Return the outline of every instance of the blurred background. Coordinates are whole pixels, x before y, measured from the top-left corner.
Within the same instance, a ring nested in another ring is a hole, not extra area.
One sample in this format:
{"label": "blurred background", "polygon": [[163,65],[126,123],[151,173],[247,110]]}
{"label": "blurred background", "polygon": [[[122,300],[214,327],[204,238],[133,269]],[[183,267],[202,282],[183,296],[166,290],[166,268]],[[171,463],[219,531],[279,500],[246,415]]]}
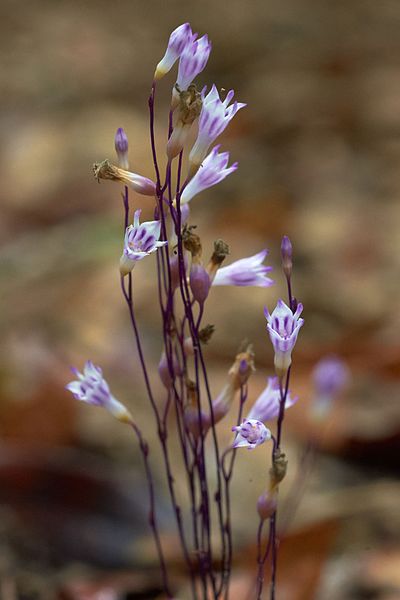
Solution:
{"label": "blurred background", "polygon": [[[39,1],[20,4],[5,0],[1,4],[1,202],[0,529],[0,586],[2,599],[65,598],[69,599],[160,598],[160,583],[153,546],[146,524],[147,498],[135,439],[104,412],[74,401],[63,387],[71,378],[69,365],[82,366],[87,357],[102,366],[114,394],[129,406],[150,439],[155,437],[119,284],[118,262],[122,247],[123,220],[120,185],[93,180],[92,162],[114,158],[114,131],[122,125],[129,136],[131,170],[153,178],[148,133],[147,101],[154,69],[164,52],[170,32],[184,21],[213,41],[213,53],[197,83],[235,89],[237,100],[248,103],[219,141],[241,165],[233,176],[192,201],[191,219],[203,241],[204,255],[211,254],[213,240],[220,236],[230,245],[232,261],[269,247],[274,288],[218,288],[212,291],[205,317],[217,329],[206,351],[215,396],[244,337],[254,344],[257,370],[250,384],[250,401],[256,398],[271,373],[272,353],[265,331],[264,304],[271,310],[284,290],[279,251],[281,235],[290,235],[294,248],[294,294],[303,302],[305,323],[295,351],[291,390],[301,398],[285,420],[284,446],[289,458],[289,473],[282,487],[283,498],[298,486],[298,507],[290,513],[281,552],[278,599],[283,600],[393,600],[400,597],[400,529],[398,465],[400,424],[399,394],[400,138],[400,4],[395,0],[321,0],[181,1]],[[263,490],[266,475],[265,455],[261,447],[256,452],[239,454],[234,482],[236,559],[233,599],[244,599],[255,571],[256,498]],[[321,357],[333,353],[343,358],[351,371],[351,379],[324,427],[314,428],[309,417],[312,368]],[[135,303],[149,363],[157,364],[161,353],[152,261],[135,269]],[[179,596],[185,598],[182,564],[155,447],[152,443],[161,525]],[[172,73],[161,83],[157,103],[157,135],[163,161],[169,99],[174,77]],[[309,439],[318,439],[318,450],[310,471],[299,477],[298,466]],[[133,205],[151,217],[151,200],[131,194]],[[228,444],[232,417],[219,430]]]}

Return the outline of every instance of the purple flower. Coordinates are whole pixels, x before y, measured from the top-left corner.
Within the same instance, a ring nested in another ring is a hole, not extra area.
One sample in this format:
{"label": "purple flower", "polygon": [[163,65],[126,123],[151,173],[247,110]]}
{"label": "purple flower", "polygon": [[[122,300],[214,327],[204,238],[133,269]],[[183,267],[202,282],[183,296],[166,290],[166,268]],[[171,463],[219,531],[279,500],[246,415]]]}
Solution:
{"label": "purple flower", "polygon": [[291,242],[288,236],[283,236],[281,244],[281,253],[283,270],[287,278],[291,278],[292,268],[292,257],[293,251]]}
{"label": "purple flower", "polygon": [[133,421],[132,416],[123,404],[122,404],[112,396],[107,383],[103,377],[101,368],[95,365],[89,360],[85,363],[83,375],[75,368],[72,369],[78,379],[67,384],[66,389],[72,393],[76,399],[96,406],[101,406],[111,413],[114,417],[123,422],[132,423]]}
{"label": "purple flower", "polygon": [[[278,417],[280,404],[280,390],[278,377],[269,377],[268,380],[267,386],[254,403],[247,416],[247,419],[256,419],[263,422],[269,421]],[[298,397],[292,397],[289,390],[286,398],[285,405],[285,410],[297,403]]]}
{"label": "purple flower", "polygon": [[304,306],[299,302],[295,313],[293,314],[290,308],[280,299],[271,315],[265,306],[264,312],[267,322],[267,328],[275,353],[274,362],[277,375],[281,377],[285,375],[291,363],[291,354],[295,345],[299,331],[305,319],[299,318]]}
{"label": "purple flower", "polygon": [[269,287],[275,282],[265,275],[272,270],[272,267],[268,266],[262,264],[269,251],[265,249],[255,255],[241,259],[225,267],[219,268],[216,273],[215,277],[213,281],[213,285],[224,285],[247,286]]}
{"label": "purple flower", "polygon": [[247,104],[235,102],[228,106],[234,95],[233,89],[229,91],[224,101],[221,101],[219,94],[215,85],[213,85],[209,93],[205,96],[204,90],[202,93],[203,101],[202,108],[199,119],[199,130],[197,139],[189,155],[190,171],[193,173],[199,167],[207,153],[208,149],[215,140],[225,129],[233,117],[242,108]]}
{"label": "purple flower", "polygon": [[118,128],[115,137],[115,148],[118,158],[119,165],[121,168],[126,170],[129,169],[128,154],[128,139],[125,132],[122,128]]}
{"label": "purple flower", "polygon": [[335,356],[329,356],[323,358],[318,362],[313,371],[313,379],[315,391],[314,393],[313,412],[316,417],[324,417],[330,409],[332,402],[335,398],[342,390],[348,382],[350,375],[347,365],[339,358]]}
{"label": "purple flower", "polygon": [[195,37],[193,34],[189,23],[185,23],[178,27],[171,33],[166,51],[164,56],[157,66],[154,76],[154,80],[158,80],[168,73],[182,53],[185,48]]}
{"label": "purple flower", "polygon": [[195,196],[202,191],[219,183],[237,169],[238,164],[237,162],[228,167],[229,157],[229,152],[217,153],[221,145],[218,145],[209,153],[202,163],[199,169],[184,189],[181,198],[181,204],[187,203]]}
{"label": "purple flower", "polygon": [[317,394],[322,396],[333,396],[340,392],[347,382],[349,378],[349,370],[347,366],[339,357],[333,356],[329,356],[323,358],[318,362],[313,371],[313,378],[316,391]]}
{"label": "purple flower", "polygon": [[207,35],[204,35],[203,37],[197,40],[193,37],[185,46],[180,56],[177,81],[176,83],[179,90],[182,91],[186,90],[199,73],[203,71],[207,63],[212,47]]}
{"label": "purple flower", "polygon": [[130,225],[126,230],[123,253],[120,260],[120,271],[122,275],[127,275],[134,267],[137,261],[141,260],[161,247],[167,244],[167,241],[159,241],[161,226],[161,221],[152,221],[139,223],[139,218],[141,213],[141,209],[135,210],[133,225]]}
{"label": "purple flower", "polygon": [[244,419],[241,425],[239,426],[232,427],[232,431],[236,431],[238,434],[235,439],[233,446],[233,448],[246,447],[250,450],[265,442],[266,440],[271,439],[271,433],[260,420],[252,419]]}

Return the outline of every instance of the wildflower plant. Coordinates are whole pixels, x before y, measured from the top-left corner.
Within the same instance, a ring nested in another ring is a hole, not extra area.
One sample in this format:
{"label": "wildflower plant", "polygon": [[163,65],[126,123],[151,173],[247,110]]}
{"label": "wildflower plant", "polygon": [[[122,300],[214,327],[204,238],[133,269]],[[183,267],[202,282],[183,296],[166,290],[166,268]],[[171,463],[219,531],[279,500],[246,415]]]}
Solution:
{"label": "wildflower plant", "polygon": [[[202,240],[189,220],[196,210],[197,197],[235,173],[238,163],[229,165],[229,154],[213,144],[245,103],[234,101],[233,89],[222,97],[215,84],[199,91],[194,80],[206,67],[212,46],[206,35],[199,39],[187,22],[171,33],[165,54],[156,67],[149,99],[149,135],[155,174],[151,178],[129,171],[128,139],[123,129],[118,129],[114,139],[118,165],[106,160],[94,165],[95,177],[123,183],[124,237],[119,268],[121,291],[126,304],[149,402],[159,439],[170,499],[189,582],[191,599],[228,598],[234,554],[232,532],[230,489],[237,451],[267,449],[266,470],[260,474],[260,496],[254,510],[255,520],[259,514],[259,525],[255,535],[258,551],[257,581],[253,597],[261,598],[267,559],[271,564],[270,599],[275,598],[278,549],[277,519],[279,485],[286,473],[286,459],[281,447],[284,412],[298,400],[289,391],[292,355],[303,321],[300,317],[302,306],[292,295],[292,245],[285,235],[281,246],[282,264],[288,290],[287,304],[281,299],[271,313],[265,308],[266,326],[275,354],[275,375],[269,377],[266,388],[248,409],[249,381],[254,370],[254,354],[251,345],[242,348],[233,361],[222,391],[212,389],[203,347],[211,341],[215,327],[203,321],[205,305],[213,287],[222,285],[269,287],[274,283],[268,276],[272,268],[264,264],[267,249],[222,267],[230,248],[221,240],[216,240],[213,249],[203,249]],[[155,487],[149,458],[150,450],[134,414],[113,397],[100,369],[88,361],[82,374],[74,370],[77,379],[66,386],[78,400],[101,406],[132,428],[137,437],[144,462],[150,502],[149,522],[154,538],[159,560],[163,587],[167,598],[173,598],[175,593],[166,560],[155,508]],[[143,272],[135,263],[155,260],[157,267],[157,296],[161,318],[160,359],[158,366],[150,367],[145,355],[135,307],[134,288],[139,287]],[[165,154],[161,158],[156,152],[155,111],[157,87],[177,62],[177,71],[172,89]],[[176,439],[179,447],[187,486],[188,508],[184,505],[175,487],[177,467],[170,448]],[[231,444],[226,448],[221,447],[219,431],[223,429],[233,432]],[[141,207],[153,208],[154,220],[140,223]],[[198,134],[193,146],[188,148],[188,133],[197,122]],[[226,417],[231,410],[236,426],[225,425]],[[129,195],[129,187],[137,194],[133,200]],[[245,459],[251,461],[254,453],[248,452]]]}

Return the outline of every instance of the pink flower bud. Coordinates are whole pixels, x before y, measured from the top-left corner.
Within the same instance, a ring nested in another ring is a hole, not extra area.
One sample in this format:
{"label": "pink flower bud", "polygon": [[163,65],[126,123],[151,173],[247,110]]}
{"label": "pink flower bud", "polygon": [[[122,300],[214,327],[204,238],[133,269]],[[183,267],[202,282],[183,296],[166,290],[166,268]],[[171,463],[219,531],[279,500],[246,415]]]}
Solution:
{"label": "pink flower bud", "polygon": [[273,490],[267,491],[260,495],[257,502],[257,510],[259,515],[262,520],[265,520],[271,517],[275,512],[277,508],[278,498],[278,493],[276,488]]}
{"label": "pink flower bud", "polygon": [[128,151],[128,139],[125,132],[122,128],[118,128],[115,137],[115,148],[118,158],[119,165],[122,169],[129,170]]}
{"label": "pink flower bud", "polygon": [[201,265],[197,263],[193,263],[191,268],[190,277],[190,285],[192,293],[194,298],[200,305],[204,304],[209,292],[211,285],[210,278],[205,268]]}

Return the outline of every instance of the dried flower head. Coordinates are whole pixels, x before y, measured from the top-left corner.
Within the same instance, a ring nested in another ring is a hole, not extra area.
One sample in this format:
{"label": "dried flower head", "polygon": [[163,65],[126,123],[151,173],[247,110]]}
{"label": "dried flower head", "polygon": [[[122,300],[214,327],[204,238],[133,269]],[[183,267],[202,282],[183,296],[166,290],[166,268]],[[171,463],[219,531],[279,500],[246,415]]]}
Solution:
{"label": "dried flower head", "polygon": [[156,192],[156,185],[152,180],[137,174],[115,166],[107,159],[106,159],[100,163],[94,163],[93,168],[94,174],[97,180],[104,179],[119,181],[130,187],[139,194],[145,195],[154,196]]}

